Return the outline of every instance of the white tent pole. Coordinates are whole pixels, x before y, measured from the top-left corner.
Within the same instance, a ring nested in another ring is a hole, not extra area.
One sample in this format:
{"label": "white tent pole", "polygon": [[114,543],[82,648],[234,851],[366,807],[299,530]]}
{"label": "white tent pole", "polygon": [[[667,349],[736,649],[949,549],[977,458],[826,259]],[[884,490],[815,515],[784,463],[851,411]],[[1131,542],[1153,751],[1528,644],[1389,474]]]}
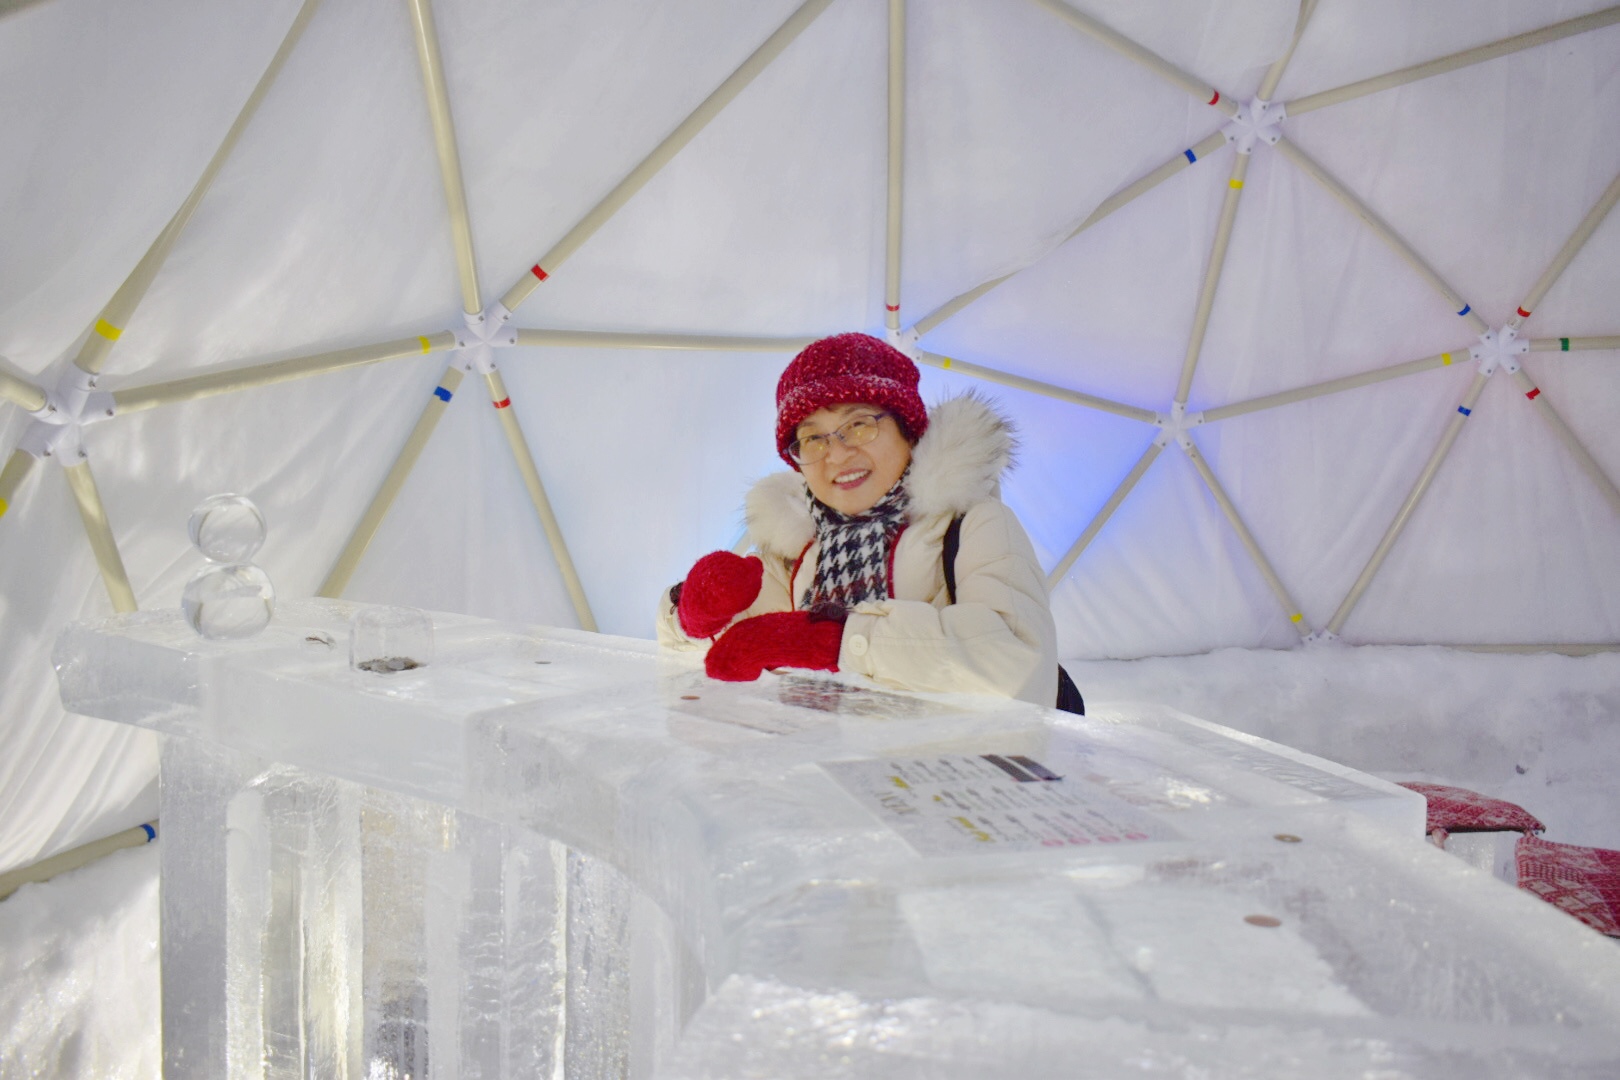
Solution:
{"label": "white tent pole", "polygon": [[277,51],[188,196],[119,288],[98,315],[73,363],[92,375],[100,372],[108,354],[141,301],[194,212],[268,92],[319,5],[320,0],[305,0]]}
{"label": "white tent pole", "polygon": [[1199,100],[1216,108],[1229,117],[1235,115],[1237,107],[1235,103],[1225,98],[1214,88],[1096,19],[1077,10],[1058,0],[1033,0],[1085,33],[1175,85]]}
{"label": "white tent pole", "polygon": [[1453,643],[1441,646],[1445,648],[1484,653],[1532,654],[1541,653],[1553,653],[1576,657],[1596,655],[1608,652],[1620,652],[1620,643],[1585,643],[1457,644]]}
{"label": "white tent pole", "polygon": [[1124,404],[1081,392],[1026,378],[926,351],[920,351],[916,357],[918,361],[932,366],[1065,401],[1088,408],[1111,413],[1149,424],[1155,423],[1159,417],[1153,411]]}
{"label": "white tent pole", "polygon": [[550,275],[672,159],[769,64],[830,5],[831,0],[807,0],[633,170],[525,273],[504,295],[501,303],[512,312]]}
{"label": "white tent pole", "polygon": [[984,282],[970,290],[955,297],[915,324],[914,329],[919,337],[925,335],[942,323],[997,287],[1009,280],[1021,271],[1016,270]]}
{"label": "white tent pole", "polygon": [[1620,199],[1620,175],[1617,175],[1593,207],[1583,219],[1563,246],[1509,321],[1509,325],[1519,326],[1534,310]]}
{"label": "white tent pole", "polygon": [[[1243,401],[1203,411],[1203,420],[1208,423],[1362,387],[1455,364],[1469,359],[1469,351],[1465,348],[1375,370]],[[1575,338],[1537,338],[1530,341],[1530,351],[1538,352],[1620,350],[1620,336]]]}
{"label": "white tent pole", "polygon": [[157,838],[157,820],[150,822],[56,854],[31,865],[0,874],[0,900],[4,900],[25,884],[43,882],[64,873],[77,869],[118,850],[141,846]]}
{"label": "white tent pole", "polygon": [[1178,382],[1174,402],[1183,407],[1187,403],[1219,282],[1222,275],[1237,211],[1251,155],[1235,154],[1232,170],[1224,197],[1213,244],[1198,298],[1193,325]]}
{"label": "white tent pole", "polygon": [[6,513],[16,493],[32,471],[37,461],[31,454],[20,450],[14,450],[0,471],[0,518]]}
{"label": "white tent pole", "polygon": [[47,402],[47,397],[44,390],[31,382],[0,369],[0,399],[8,400],[29,412],[36,412],[44,407]]}
{"label": "white tent pole", "polygon": [[1156,439],[1138,460],[1124,479],[1111,495],[1067,552],[1048,575],[1046,584],[1049,592],[1056,587],[1138,483],[1162,451],[1163,445]]}
{"label": "white tent pole", "polygon": [[1604,496],[1616,513],[1620,515],[1620,491],[1580,441],[1540,389],[1526,370],[1522,366],[1513,374],[1519,387],[1556,436]]}
{"label": "white tent pole", "polygon": [[1222,131],[1217,130],[1187,149],[1176,154],[1152,171],[1113,194],[1098,205],[1088,217],[1067,236],[1064,242],[1070,240],[1170,177],[1182,171],[1226,145],[1227,141]]}
{"label": "white tent pole", "polygon": [[1484,334],[1490,328],[1462,297],[1444,281],[1432,267],[1384,221],[1319,164],[1284,136],[1275,146],[1283,155],[1313,178],[1371,228],[1437,291],[1441,293],[1459,316],[1467,318],[1477,333]]}
{"label": "white tent pole", "polygon": [[319,375],[382,361],[418,356],[455,347],[456,335],[448,330],[434,334],[268,362],[204,372],[179,379],[114,390],[113,396],[117,412],[121,414]]}
{"label": "white tent pole", "polygon": [[1610,336],[1547,338],[1531,339],[1530,348],[1534,352],[1609,350],[1620,350],[1620,335]]}
{"label": "white tent pole", "polygon": [[1272,394],[1203,411],[1204,422],[1208,423],[1361,387],[1462,362],[1470,358],[1469,349],[1458,350]]}
{"label": "white tent pole", "polygon": [[[1061,246],[1151,189],[1227,144],[1223,133],[1217,130],[1192,147],[1177,154],[1155,169],[1104,200],[1057,247]],[[952,299],[915,324],[917,335],[924,335],[984,295],[1022,271],[1014,271],[984,283]]]}
{"label": "white tent pole", "polygon": [[1179,444],[1233,528],[1247,552],[1288,617],[1291,625],[1302,638],[1312,632],[1302,613],[1268,560],[1209,465],[1188,435]]}
{"label": "white tent pole", "polygon": [[1355,582],[1325,628],[1334,635],[1339,634],[1349,616],[1382,566],[1390,551],[1404,529],[1412,513],[1429,489],[1434,478],[1460,433],[1464,423],[1472,413],[1488,379],[1486,375],[1476,372],[1456,412],[1451,418],[1439,443],[1431,454],[1413,487]]}
{"label": "white tent pole", "polygon": [[472,235],[454,126],[430,0],[407,0],[411,15],[415,39],[452,230],[452,236],[464,311],[471,316],[481,314],[483,307],[478,281]]}
{"label": "white tent pole", "polygon": [[1256,96],[1263,101],[1270,101],[1286,69],[1292,58],[1317,6],[1317,0],[1300,0],[1300,6],[1293,35],[1284,53],[1271,65],[1263,79]]}
{"label": "white tent pole", "polygon": [[105,585],[115,611],[124,613],[137,611],[136,600],[121,558],[89,465],[85,460],[65,467],[64,471],[76,503]]}
{"label": "white tent pole", "polygon": [[559,525],[545,491],[530,449],[510,404],[510,397],[498,370],[491,369],[485,376],[491,399],[506,435],[516,463],[544,529],[582,629],[596,631],[597,625]]}
{"label": "white tent pole", "polygon": [[798,352],[817,339],[809,337],[735,337],[710,335],[657,334],[528,329],[517,329],[516,345],[533,347],[594,347],[598,348],[773,352]]}
{"label": "white tent pole", "polygon": [[[1230,240],[1250,160],[1249,153],[1237,153],[1234,160],[1209,260],[1195,310],[1195,317],[1174,400],[1182,408],[1187,404],[1216,294],[1229,249]],[[1269,67],[1258,96],[1267,100],[1282,77],[1315,8],[1316,0],[1301,0],[1296,26],[1287,50]]]}
{"label": "white tent pole", "polygon": [[363,514],[316,595],[334,599],[340,596],[352,577],[365,551],[375,536],[382,522],[428,442],[464,376],[460,368],[452,364],[445,371],[376,494]]}
{"label": "white tent pole", "polygon": [[1620,22],[1620,6],[1615,6],[1549,26],[1395,71],[1303,97],[1287,103],[1288,116],[1298,116],[1310,111],[1455,70],[1529,48]]}
{"label": "white tent pole", "polygon": [[906,20],[905,0],[889,0],[888,129],[888,163],[885,311],[887,328],[895,334],[900,330],[901,275],[905,114],[905,76]]}

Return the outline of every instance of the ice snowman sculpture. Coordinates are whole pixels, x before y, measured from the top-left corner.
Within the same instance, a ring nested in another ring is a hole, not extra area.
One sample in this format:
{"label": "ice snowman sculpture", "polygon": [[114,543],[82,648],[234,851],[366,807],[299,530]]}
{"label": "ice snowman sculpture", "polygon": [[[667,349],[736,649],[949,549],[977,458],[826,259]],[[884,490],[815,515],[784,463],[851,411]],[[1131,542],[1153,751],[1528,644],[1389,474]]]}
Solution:
{"label": "ice snowman sculpture", "polygon": [[207,498],[194,509],[188,524],[190,539],[210,563],[191,578],[183,590],[182,605],[188,623],[202,637],[217,640],[246,639],[264,630],[273,616],[275,601],[274,587],[265,571],[251,561],[267,536],[264,516],[250,499],[236,494],[218,494]]}

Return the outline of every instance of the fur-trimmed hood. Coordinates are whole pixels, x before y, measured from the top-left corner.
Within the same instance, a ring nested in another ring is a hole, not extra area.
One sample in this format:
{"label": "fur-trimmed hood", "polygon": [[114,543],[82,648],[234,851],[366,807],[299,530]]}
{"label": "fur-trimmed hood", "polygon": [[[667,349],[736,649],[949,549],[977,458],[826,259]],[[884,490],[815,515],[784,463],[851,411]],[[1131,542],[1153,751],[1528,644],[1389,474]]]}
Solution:
{"label": "fur-trimmed hood", "polygon": [[[1012,465],[1017,443],[1012,422],[997,411],[988,399],[972,392],[938,403],[930,410],[928,428],[913,449],[908,489],[911,498],[909,516],[914,521],[937,514],[963,515],[976,503],[999,496],[1001,475]],[[795,558],[816,535],[803,478],[797,471],[781,471],[756,481],[746,498],[745,515],[751,541],[759,550],[787,558]]]}

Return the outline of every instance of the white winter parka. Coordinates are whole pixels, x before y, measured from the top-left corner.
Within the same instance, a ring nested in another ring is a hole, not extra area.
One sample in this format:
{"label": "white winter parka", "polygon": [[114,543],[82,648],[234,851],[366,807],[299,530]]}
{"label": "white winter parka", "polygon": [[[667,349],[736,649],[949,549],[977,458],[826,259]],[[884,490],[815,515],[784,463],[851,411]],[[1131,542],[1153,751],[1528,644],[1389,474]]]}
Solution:
{"label": "white winter parka", "polygon": [[[892,599],[862,603],[851,610],[844,628],[838,668],[911,690],[1001,694],[1052,707],[1057,693],[1056,635],[1043,573],[1019,520],[999,499],[1000,477],[1012,461],[1013,440],[1010,425],[983,399],[971,394],[945,401],[931,410],[928,429],[912,450],[909,521],[894,550]],[[766,568],[759,597],[738,619],[797,608],[796,601],[815,580],[818,550],[804,482],[797,472],[783,471],[756,482],[745,502],[750,542]],[[658,635],[661,644],[676,649],[706,649],[710,642],[685,635],[666,594],[659,608]],[[944,534],[954,516],[963,516],[955,568],[957,603],[950,604],[941,557]]]}

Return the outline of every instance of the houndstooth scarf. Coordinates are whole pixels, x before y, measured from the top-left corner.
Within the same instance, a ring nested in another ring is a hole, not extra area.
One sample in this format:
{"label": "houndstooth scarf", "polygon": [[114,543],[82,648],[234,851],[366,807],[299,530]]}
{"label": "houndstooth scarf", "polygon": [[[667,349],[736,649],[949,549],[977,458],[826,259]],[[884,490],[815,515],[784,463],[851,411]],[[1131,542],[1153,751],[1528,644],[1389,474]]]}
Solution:
{"label": "houndstooth scarf", "polygon": [[881,600],[889,597],[889,554],[897,536],[905,526],[909,497],[905,488],[910,467],[876,505],[858,515],[846,516],[826,506],[812,495],[807,496],[819,543],[817,570],[812,587],[805,590],[799,606],[803,610],[829,601],[848,608],[867,600]]}

